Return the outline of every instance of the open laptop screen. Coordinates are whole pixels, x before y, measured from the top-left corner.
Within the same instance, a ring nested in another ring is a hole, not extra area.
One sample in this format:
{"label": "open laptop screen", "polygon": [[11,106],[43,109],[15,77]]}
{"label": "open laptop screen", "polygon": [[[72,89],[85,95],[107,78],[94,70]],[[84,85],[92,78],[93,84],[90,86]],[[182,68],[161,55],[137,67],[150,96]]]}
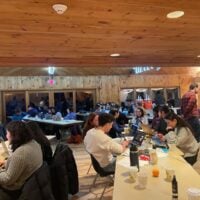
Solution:
{"label": "open laptop screen", "polygon": [[143,132],[139,130],[137,130],[136,134],[133,138],[133,139],[131,143],[135,145],[140,146],[145,138],[145,135],[147,135]]}

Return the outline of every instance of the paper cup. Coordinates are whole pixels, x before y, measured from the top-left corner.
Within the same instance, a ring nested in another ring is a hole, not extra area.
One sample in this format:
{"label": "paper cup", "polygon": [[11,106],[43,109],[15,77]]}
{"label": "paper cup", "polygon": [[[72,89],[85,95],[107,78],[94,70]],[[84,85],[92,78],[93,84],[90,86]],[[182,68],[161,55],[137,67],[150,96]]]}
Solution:
{"label": "paper cup", "polygon": [[134,182],[135,182],[137,177],[138,169],[137,167],[130,167],[129,171],[130,179]]}
{"label": "paper cup", "polygon": [[166,171],[166,181],[171,182],[175,173],[175,171],[173,169],[169,168],[167,168]]}
{"label": "paper cup", "polygon": [[200,200],[200,189],[198,188],[188,188],[187,192],[188,196],[188,200]]}

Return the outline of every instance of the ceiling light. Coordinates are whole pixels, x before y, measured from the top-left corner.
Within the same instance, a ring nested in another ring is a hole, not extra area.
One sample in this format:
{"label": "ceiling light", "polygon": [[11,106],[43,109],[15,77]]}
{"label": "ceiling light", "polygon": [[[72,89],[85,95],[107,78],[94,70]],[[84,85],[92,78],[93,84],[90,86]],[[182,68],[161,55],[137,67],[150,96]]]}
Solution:
{"label": "ceiling light", "polygon": [[178,18],[183,16],[184,15],[184,11],[174,11],[172,12],[171,12],[167,14],[167,18],[172,19]]}
{"label": "ceiling light", "polygon": [[157,67],[147,66],[137,66],[132,68],[132,73],[136,74],[140,74],[144,72],[151,71],[155,70],[153,71],[158,71],[162,68],[161,67]]}
{"label": "ceiling light", "polygon": [[67,9],[67,6],[63,4],[55,4],[51,7],[56,11],[56,13],[60,15],[64,13]]}
{"label": "ceiling light", "polygon": [[200,55],[199,55],[196,57],[200,58]]}
{"label": "ceiling light", "polygon": [[50,75],[54,75],[55,71],[55,67],[50,66],[49,68],[48,66],[48,74]]}
{"label": "ceiling light", "polygon": [[121,55],[118,53],[114,53],[109,55],[112,57],[119,57]]}

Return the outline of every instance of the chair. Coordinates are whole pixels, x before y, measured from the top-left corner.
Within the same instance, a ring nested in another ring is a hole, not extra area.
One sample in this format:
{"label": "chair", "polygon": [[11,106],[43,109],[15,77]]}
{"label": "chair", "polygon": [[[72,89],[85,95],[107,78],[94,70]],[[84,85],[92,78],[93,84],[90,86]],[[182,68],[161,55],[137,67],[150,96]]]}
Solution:
{"label": "chair", "polygon": [[30,178],[26,181],[22,189],[21,195],[19,196],[18,200],[55,200],[55,199],[52,192],[50,177],[49,166],[44,162],[42,166],[36,171],[32,174]]}
{"label": "chair", "polygon": [[89,167],[86,174],[90,174],[89,173],[92,166],[92,163],[90,163]]}
{"label": "chair", "polygon": [[101,200],[104,194],[107,187],[108,185],[109,187],[109,184],[113,183],[113,177],[109,176],[112,175],[114,175],[114,172],[108,172],[103,169],[98,162],[94,157],[92,154],[90,154],[92,165],[97,174],[96,175],[90,188],[90,193],[93,186],[94,188],[97,179],[99,176],[102,177],[108,177],[109,181],[105,182],[105,186],[103,190],[99,199]]}

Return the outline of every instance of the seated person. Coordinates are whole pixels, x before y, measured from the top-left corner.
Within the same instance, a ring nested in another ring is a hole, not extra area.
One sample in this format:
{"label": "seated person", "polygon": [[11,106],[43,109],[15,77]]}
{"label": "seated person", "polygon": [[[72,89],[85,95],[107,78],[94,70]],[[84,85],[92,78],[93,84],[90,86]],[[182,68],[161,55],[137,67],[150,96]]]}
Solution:
{"label": "seated person", "polygon": [[112,127],[109,132],[108,135],[113,138],[121,137],[121,132],[125,131],[124,130],[124,127],[123,126],[118,124],[116,120],[118,119],[119,115],[119,111],[117,110],[111,110],[110,113],[114,118],[114,120],[112,126]]}
{"label": "seated person", "polygon": [[11,147],[12,151],[12,155],[8,157],[8,159],[5,164],[5,168],[0,170],[0,199],[7,200],[13,200],[18,198],[21,192],[21,190],[25,182],[35,171],[41,167],[43,162],[42,157],[42,153],[40,145],[33,139],[33,136],[29,130],[26,126],[26,124],[20,121],[13,121],[8,123],[6,128],[7,132],[7,138]]}
{"label": "seated person", "polygon": [[[69,143],[73,143],[78,144],[82,142],[82,132],[79,125],[76,124],[74,125],[70,128],[71,134],[70,138],[66,141]],[[76,114],[77,113],[73,112],[73,108],[71,107],[67,110],[68,114],[63,118],[66,120],[76,120]]]}
{"label": "seated person", "polygon": [[89,130],[98,126],[98,119],[99,115],[97,113],[93,112],[94,113],[90,113],[90,115],[89,115],[85,124],[83,128],[83,139],[88,131]]}
{"label": "seated person", "polygon": [[67,115],[63,118],[66,120],[76,120],[76,114],[77,113],[73,112],[73,108],[69,108],[68,110],[67,108]]}
{"label": "seated person", "polygon": [[12,117],[12,121],[21,121],[26,114],[22,112],[20,108],[16,108],[15,111],[15,113]]}
{"label": "seated person", "polygon": [[152,129],[156,130],[160,120],[159,115],[159,106],[155,106],[153,109],[153,117],[152,124],[151,125]]}
{"label": "seated person", "polygon": [[27,114],[31,117],[36,117],[36,116],[38,113],[38,111],[33,103],[30,103],[29,107],[28,105],[28,109]]}
{"label": "seated person", "polygon": [[116,143],[113,139],[108,136],[107,134],[111,128],[114,120],[114,118],[112,115],[105,113],[101,113],[99,116],[99,126],[88,131],[84,139],[84,142],[86,149],[87,152],[93,155],[100,165],[104,170],[109,172],[113,172],[115,171],[116,159],[113,155],[114,154],[121,154],[125,150],[128,145],[128,141],[124,141],[120,144]]}
{"label": "seated person", "polygon": [[46,163],[50,165],[52,161],[52,151],[50,143],[48,139],[45,135],[42,130],[39,126],[38,123],[37,123],[33,121],[30,121],[26,122],[27,127],[29,128],[33,135],[35,140],[40,144],[42,150],[43,156],[43,161],[48,162]]}
{"label": "seated person", "polygon": [[196,162],[197,156],[199,149],[199,145],[195,138],[191,128],[190,127],[186,122],[172,111],[170,111],[165,117],[168,127],[173,128],[174,130],[167,133],[164,137],[166,140],[167,138],[168,143],[175,143],[178,148],[184,153],[184,157],[186,161],[192,165]]}
{"label": "seated person", "polygon": [[48,110],[48,114],[55,115],[56,114],[55,107],[49,107]]}
{"label": "seated person", "polygon": [[120,112],[119,111],[119,116],[116,120],[117,123],[122,126],[126,124],[128,124],[128,119],[124,113]]}
{"label": "seated person", "polygon": [[39,102],[39,105],[37,109],[38,111],[38,113],[43,113],[44,114],[48,113],[48,106],[46,106],[44,101],[43,100]]}
{"label": "seated person", "polygon": [[168,107],[169,106],[163,105],[165,106],[158,106],[154,107],[153,111],[154,113],[154,117],[152,123],[152,127],[156,132],[164,135],[167,134],[168,130],[167,129],[167,124],[165,120],[164,119],[164,118],[166,115],[170,110]]}
{"label": "seated person", "polygon": [[145,113],[145,111],[142,107],[138,107],[136,110],[136,122],[138,125],[139,127],[141,123],[144,124],[148,125],[148,121],[147,117]]}
{"label": "seated person", "polygon": [[145,116],[145,112],[143,108],[142,107],[138,107],[136,110],[136,116],[132,119],[133,129],[133,134],[135,134],[138,128],[141,128],[141,124],[149,125],[148,124],[148,119],[146,115]]}
{"label": "seated person", "polygon": [[101,105],[100,104],[96,104],[95,107],[94,112],[98,114],[102,112],[101,107]]}

